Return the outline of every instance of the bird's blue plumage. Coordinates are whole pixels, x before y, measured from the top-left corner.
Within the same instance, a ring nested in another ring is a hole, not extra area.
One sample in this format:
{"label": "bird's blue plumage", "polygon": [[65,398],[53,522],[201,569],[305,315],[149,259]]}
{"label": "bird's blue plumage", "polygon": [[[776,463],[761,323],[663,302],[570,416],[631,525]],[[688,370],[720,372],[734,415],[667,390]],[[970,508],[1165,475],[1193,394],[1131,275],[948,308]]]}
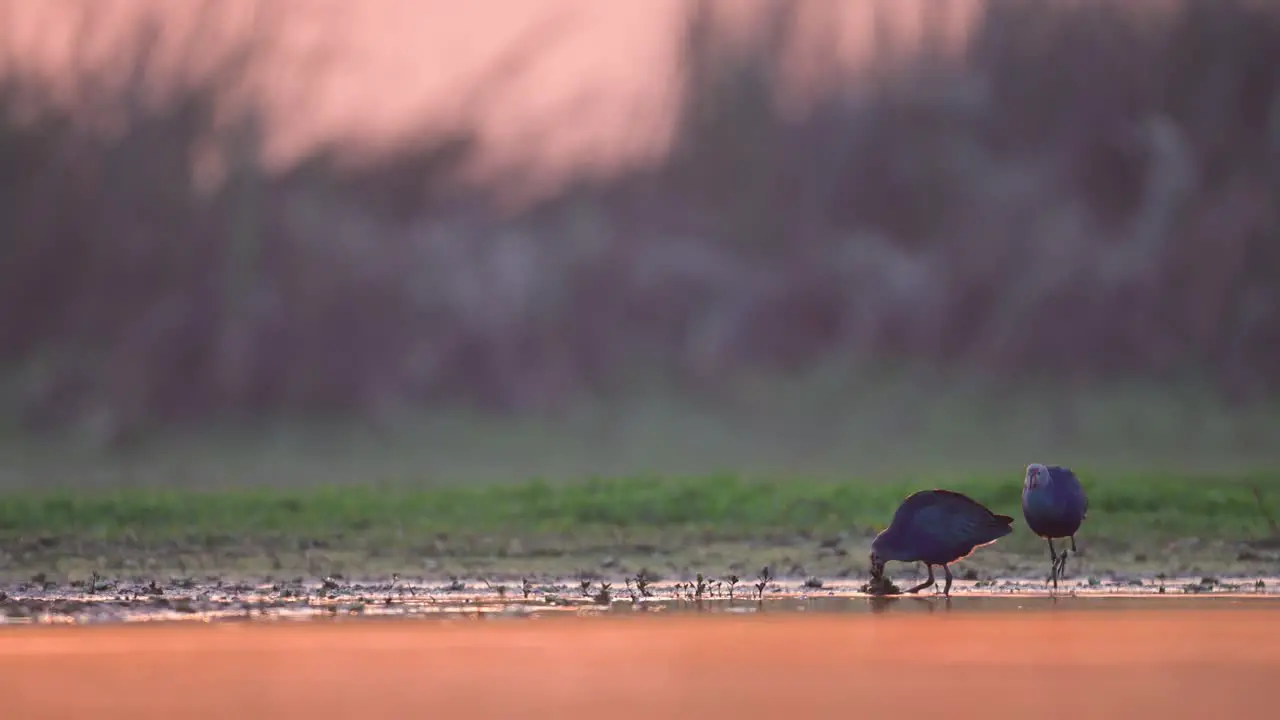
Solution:
{"label": "bird's blue plumage", "polygon": [[978,502],[960,493],[944,490],[925,490],[910,495],[896,511],[890,526],[873,540],[872,550],[881,559],[908,562],[922,562],[935,565],[945,565],[966,557],[976,549],[1011,533],[1013,518],[995,514]]}
{"label": "bird's blue plumage", "polygon": [[1060,578],[1064,576],[1068,555],[1066,547],[1060,553],[1054,548],[1054,538],[1069,538],[1071,550],[1076,551],[1075,536],[1087,514],[1088,500],[1079,480],[1070,469],[1060,466],[1048,466],[1038,463],[1028,464],[1024,478],[1022,505],[1024,518],[1032,531],[1047,541],[1051,557],[1050,579],[1056,589]]}
{"label": "bird's blue plumage", "polygon": [[1078,478],[1071,470],[1060,466],[1031,465],[1028,470],[1024,483],[1022,502],[1024,517],[1029,528],[1039,536],[1047,539],[1071,537],[1078,531],[1087,514],[1088,500]]}

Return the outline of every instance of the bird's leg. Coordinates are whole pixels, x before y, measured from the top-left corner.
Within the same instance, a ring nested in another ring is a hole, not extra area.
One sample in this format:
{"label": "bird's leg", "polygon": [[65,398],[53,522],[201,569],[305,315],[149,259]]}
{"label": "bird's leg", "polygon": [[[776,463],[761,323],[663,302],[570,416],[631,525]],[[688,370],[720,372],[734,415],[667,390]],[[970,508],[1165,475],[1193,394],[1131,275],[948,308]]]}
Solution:
{"label": "bird's leg", "polygon": [[927,564],[926,566],[928,570],[928,577],[926,581],[905,591],[905,593],[917,593],[921,590],[935,584],[935,578],[932,564]]}
{"label": "bird's leg", "polygon": [[1074,535],[1070,536],[1071,546],[1071,551],[1077,553],[1078,553],[1075,540]]}
{"label": "bird's leg", "polygon": [[949,599],[949,591],[952,585],[953,577],[948,565],[944,564],[943,567],[945,575],[945,582],[943,596]]}
{"label": "bird's leg", "polygon": [[1048,538],[1047,540],[1051,555],[1051,573],[1050,580],[1055,591],[1057,590],[1057,582],[1058,558],[1057,553],[1051,538]]}
{"label": "bird's leg", "polygon": [[[1067,550],[1064,548],[1059,559],[1058,575],[1060,578],[1065,576],[1065,567],[1068,556]],[[1075,546],[1074,535],[1071,538],[1072,551],[1075,551]]]}

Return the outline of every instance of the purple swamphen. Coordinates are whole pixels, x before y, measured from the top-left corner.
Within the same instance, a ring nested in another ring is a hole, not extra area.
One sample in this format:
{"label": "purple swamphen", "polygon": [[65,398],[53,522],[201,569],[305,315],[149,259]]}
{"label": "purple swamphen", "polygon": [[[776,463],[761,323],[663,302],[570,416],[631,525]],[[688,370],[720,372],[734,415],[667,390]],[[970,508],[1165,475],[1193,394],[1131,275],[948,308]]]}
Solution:
{"label": "purple swamphen", "polygon": [[983,505],[963,494],[947,490],[936,489],[919,491],[907,497],[897,510],[889,527],[877,535],[872,543],[870,556],[872,578],[878,580],[882,578],[886,561],[924,562],[928,570],[928,580],[904,592],[914,593],[935,584],[933,565],[942,565],[945,575],[944,595],[948,596],[953,579],[949,564],[969,556],[976,548],[987,545],[1012,532],[1013,517],[995,514]]}
{"label": "purple swamphen", "polygon": [[1054,538],[1070,538],[1071,551],[1076,551],[1075,536],[1087,514],[1088,500],[1079,480],[1069,468],[1034,463],[1027,466],[1025,474],[1022,495],[1023,514],[1029,528],[1037,535],[1047,540],[1051,555],[1051,579],[1055,591],[1064,571],[1067,558],[1067,548],[1063,549],[1060,555],[1056,552],[1053,542]]}

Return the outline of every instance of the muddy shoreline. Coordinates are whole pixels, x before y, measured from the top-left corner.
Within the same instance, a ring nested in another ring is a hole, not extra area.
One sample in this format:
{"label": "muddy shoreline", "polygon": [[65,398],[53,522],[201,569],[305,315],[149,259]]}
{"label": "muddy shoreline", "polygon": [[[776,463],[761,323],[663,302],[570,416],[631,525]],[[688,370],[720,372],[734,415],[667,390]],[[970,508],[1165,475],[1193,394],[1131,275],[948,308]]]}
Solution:
{"label": "muddy shoreline", "polygon": [[[869,596],[860,591],[868,579],[866,538],[824,540],[786,536],[765,540],[592,544],[581,538],[539,544],[510,541],[497,553],[485,553],[439,538],[424,546],[381,547],[337,541],[306,544],[239,542],[177,544],[77,543],[69,537],[54,543],[0,544],[0,623],[117,622],[163,619],[247,619],[288,617],[427,616],[454,613],[525,615],[570,610],[605,612],[761,609],[866,611]],[[1069,562],[1059,597],[1280,597],[1280,547],[1189,538],[1172,542],[1124,545],[1082,542]],[[953,602],[963,597],[1015,598],[1047,596],[1048,557],[1013,544],[989,547],[954,566]],[[923,566],[890,563],[887,574],[903,589],[923,581]],[[890,608],[905,608],[941,589],[941,573],[937,586]]]}
{"label": "muddy shoreline", "polygon": [[932,588],[915,595],[873,596],[861,591],[861,581],[815,577],[804,580],[703,578],[687,582],[660,581],[640,583],[630,576],[595,580],[563,578],[524,579],[515,583],[455,580],[444,583],[427,583],[396,578],[378,582],[355,582],[334,578],[250,582],[198,581],[187,578],[142,582],[112,580],[100,577],[72,584],[26,582],[7,586],[0,593],[0,624],[103,623],[166,620],[258,620],[349,617],[529,616],[570,612],[606,613],[655,612],[875,612],[897,607],[902,612],[934,600],[959,609],[1027,609],[1020,603],[1052,598],[1055,603],[1078,603],[1085,600],[1140,601],[1170,606],[1173,600],[1267,601],[1280,607],[1280,577],[1192,577],[1113,580],[1066,580],[1056,593],[1040,580],[956,581],[949,602]]}
{"label": "muddy shoreline", "polygon": [[[422,582],[518,583],[522,578],[621,579],[643,572],[655,580],[692,581],[697,576],[754,578],[763,566],[779,579],[803,581],[813,576],[839,582],[865,581],[870,538],[829,541],[798,537],[695,541],[685,538],[650,543],[600,542],[593,538],[566,537],[555,541],[510,539],[494,548],[440,537],[420,544],[384,545],[335,539],[249,539],[202,543],[95,542],[64,538],[0,542],[0,587],[28,582],[87,583],[93,576],[146,583],[175,577],[227,583],[250,583],[333,576],[364,582],[388,581],[396,575]],[[1066,569],[1072,581],[1118,582],[1204,576],[1240,578],[1280,575],[1280,542],[1213,540],[1192,537],[1169,541],[1136,541],[1123,544],[1082,538]],[[957,579],[974,581],[1035,580],[1048,575],[1048,555],[1042,546],[1022,547],[1010,543],[986,548],[952,567]],[[891,576],[924,577],[921,569],[890,563]]]}

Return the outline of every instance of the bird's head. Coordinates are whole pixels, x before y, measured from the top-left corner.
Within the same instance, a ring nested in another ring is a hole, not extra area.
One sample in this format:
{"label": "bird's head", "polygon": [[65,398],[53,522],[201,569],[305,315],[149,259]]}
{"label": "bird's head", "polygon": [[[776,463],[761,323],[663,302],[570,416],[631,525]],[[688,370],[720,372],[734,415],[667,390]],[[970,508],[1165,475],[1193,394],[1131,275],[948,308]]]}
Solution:
{"label": "bird's head", "polygon": [[1034,463],[1027,466],[1024,478],[1024,491],[1033,490],[1048,484],[1050,480],[1048,469],[1045,465],[1038,463]]}
{"label": "bird's head", "polygon": [[873,580],[880,580],[883,576],[886,561],[890,558],[885,557],[885,533],[881,532],[872,542],[870,552],[870,572]]}
{"label": "bird's head", "polygon": [[872,578],[878,581],[883,577],[885,564],[885,559],[878,555],[876,551],[872,550],[870,554],[870,573]]}
{"label": "bird's head", "polygon": [[895,537],[892,526],[883,530],[876,535],[871,544],[869,557],[870,563],[870,571],[873,579],[878,580],[883,576],[886,563],[891,560],[898,559],[898,553],[895,544]]}

